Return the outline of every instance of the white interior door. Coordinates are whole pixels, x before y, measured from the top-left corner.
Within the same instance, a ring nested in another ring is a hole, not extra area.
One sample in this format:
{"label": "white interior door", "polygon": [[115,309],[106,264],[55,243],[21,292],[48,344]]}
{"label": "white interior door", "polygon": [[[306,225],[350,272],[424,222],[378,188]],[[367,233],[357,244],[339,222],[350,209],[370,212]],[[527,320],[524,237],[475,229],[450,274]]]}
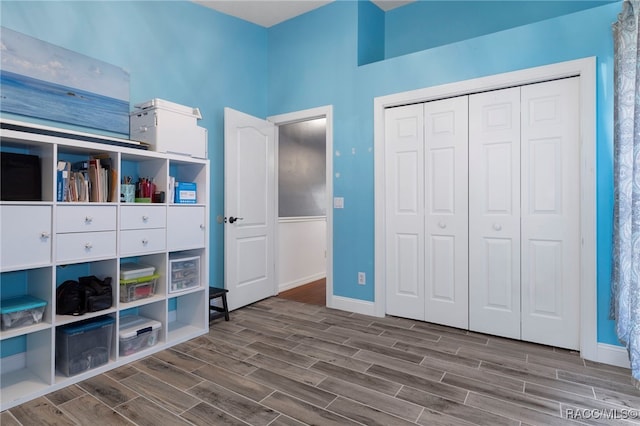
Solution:
{"label": "white interior door", "polygon": [[227,223],[225,225],[225,287],[229,290],[228,299],[229,309],[233,310],[273,295],[277,294],[275,279],[275,244],[274,240],[275,222],[275,126],[269,122],[225,107],[224,113],[225,137],[225,214]]}
{"label": "white interior door", "polygon": [[385,208],[386,224],[386,312],[391,315],[423,320],[425,307],[424,284],[424,234],[424,116],[422,104],[387,109],[385,113],[385,182],[386,204]]}
{"label": "white interior door", "polygon": [[512,338],[520,339],[520,88],[508,88],[469,96],[469,311],[469,325],[471,330]]}
{"label": "white interior door", "polygon": [[468,130],[468,96],[459,97],[430,102],[424,104],[425,116],[425,206],[426,252],[425,267],[425,321],[467,329],[468,325]]}
{"label": "white interior door", "polygon": [[521,210],[522,222],[522,339],[570,349],[579,349],[579,312],[580,242],[579,121],[579,78],[572,78],[536,84],[522,87],[522,206]]}

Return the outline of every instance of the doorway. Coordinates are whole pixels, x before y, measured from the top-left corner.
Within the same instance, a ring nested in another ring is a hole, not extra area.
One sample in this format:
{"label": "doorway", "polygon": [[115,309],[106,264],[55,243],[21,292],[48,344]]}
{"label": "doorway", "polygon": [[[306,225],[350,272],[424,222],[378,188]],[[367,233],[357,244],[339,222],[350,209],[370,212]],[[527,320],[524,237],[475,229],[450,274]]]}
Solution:
{"label": "doorway", "polygon": [[332,307],[333,282],[332,277],[332,244],[333,226],[332,203],[332,106],[325,106],[306,110],[269,117],[268,120],[276,125],[276,161],[275,168],[278,173],[278,183],[276,187],[277,224],[276,229],[276,282],[278,293],[296,294],[303,299],[305,290],[316,294],[324,288],[324,301],[327,306]]}

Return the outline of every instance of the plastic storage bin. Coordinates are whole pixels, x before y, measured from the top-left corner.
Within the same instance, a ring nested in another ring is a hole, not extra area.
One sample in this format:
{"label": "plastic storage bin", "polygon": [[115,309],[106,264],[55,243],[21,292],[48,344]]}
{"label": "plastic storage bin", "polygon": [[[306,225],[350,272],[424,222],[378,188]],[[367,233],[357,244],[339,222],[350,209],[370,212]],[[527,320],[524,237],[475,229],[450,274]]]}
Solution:
{"label": "plastic storage bin", "polygon": [[59,372],[67,376],[72,376],[108,363],[110,357],[114,319],[110,317],[101,317],[56,328],[56,367]]}
{"label": "plastic storage bin", "polygon": [[31,296],[26,295],[24,296],[10,298],[0,301],[1,327],[2,330],[8,330],[38,323],[42,320],[47,302]]}
{"label": "plastic storage bin", "polygon": [[157,274],[148,276],[124,280],[120,279],[120,302],[130,302],[149,297],[154,296],[158,278],[161,277]]}
{"label": "plastic storage bin", "polygon": [[169,260],[170,266],[170,272],[169,293],[174,293],[200,286],[200,257],[196,256],[197,257],[174,258]]}
{"label": "plastic storage bin", "polygon": [[133,315],[128,315],[120,318],[119,333],[119,356],[125,356],[130,355],[139,351],[155,345],[159,340],[159,335],[162,327],[160,322],[145,317]]}
{"label": "plastic storage bin", "polygon": [[149,276],[153,275],[155,272],[155,268],[156,267],[139,263],[129,262],[125,262],[120,264],[120,278],[123,280],[129,280]]}

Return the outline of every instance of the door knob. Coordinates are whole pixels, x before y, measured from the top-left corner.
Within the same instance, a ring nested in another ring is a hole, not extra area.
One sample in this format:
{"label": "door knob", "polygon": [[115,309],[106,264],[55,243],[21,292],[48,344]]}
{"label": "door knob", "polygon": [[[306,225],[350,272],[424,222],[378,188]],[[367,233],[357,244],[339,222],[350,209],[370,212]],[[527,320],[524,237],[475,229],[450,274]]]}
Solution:
{"label": "door knob", "polygon": [[231,216],[229,219],[229,223],[233,224],[234,222],[239,220],[243,220],[243,218],[241,217],[235,217]]}

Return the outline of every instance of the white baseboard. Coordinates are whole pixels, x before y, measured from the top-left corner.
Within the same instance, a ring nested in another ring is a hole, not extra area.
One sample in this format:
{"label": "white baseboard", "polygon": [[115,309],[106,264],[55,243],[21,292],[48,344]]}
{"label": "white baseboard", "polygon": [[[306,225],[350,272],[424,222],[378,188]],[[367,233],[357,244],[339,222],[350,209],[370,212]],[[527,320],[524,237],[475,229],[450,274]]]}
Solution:
{"label": "white baseboard", "polygon": [[597,359],[596,361],[607,364],[626,368],[630,368],[630,363],[627,350],[625,347],[613,345],[602,343],[598,343],[597,352]]}
{"label": "white baseboard", "polygon": [[375,303],[356,299],[333,295],[329,299],[327,307],[337,309],[360,314],[372,316],[378,316],[375,312]]}
{"label": "white baseboard", "polygon": [[14,371],[20,370],[26,367],[26,352],[20,353],[2,358],[0,365],[0,374],[5,374]]}
{"label": "white baseboard", "polygon": [[278,291],[281,292],[292,289],[296,287],[316,281],[326,277],[326,273],[327,272],[323,271],[318,273],[292,281],[285,283],[281,283],[278,287]]}

